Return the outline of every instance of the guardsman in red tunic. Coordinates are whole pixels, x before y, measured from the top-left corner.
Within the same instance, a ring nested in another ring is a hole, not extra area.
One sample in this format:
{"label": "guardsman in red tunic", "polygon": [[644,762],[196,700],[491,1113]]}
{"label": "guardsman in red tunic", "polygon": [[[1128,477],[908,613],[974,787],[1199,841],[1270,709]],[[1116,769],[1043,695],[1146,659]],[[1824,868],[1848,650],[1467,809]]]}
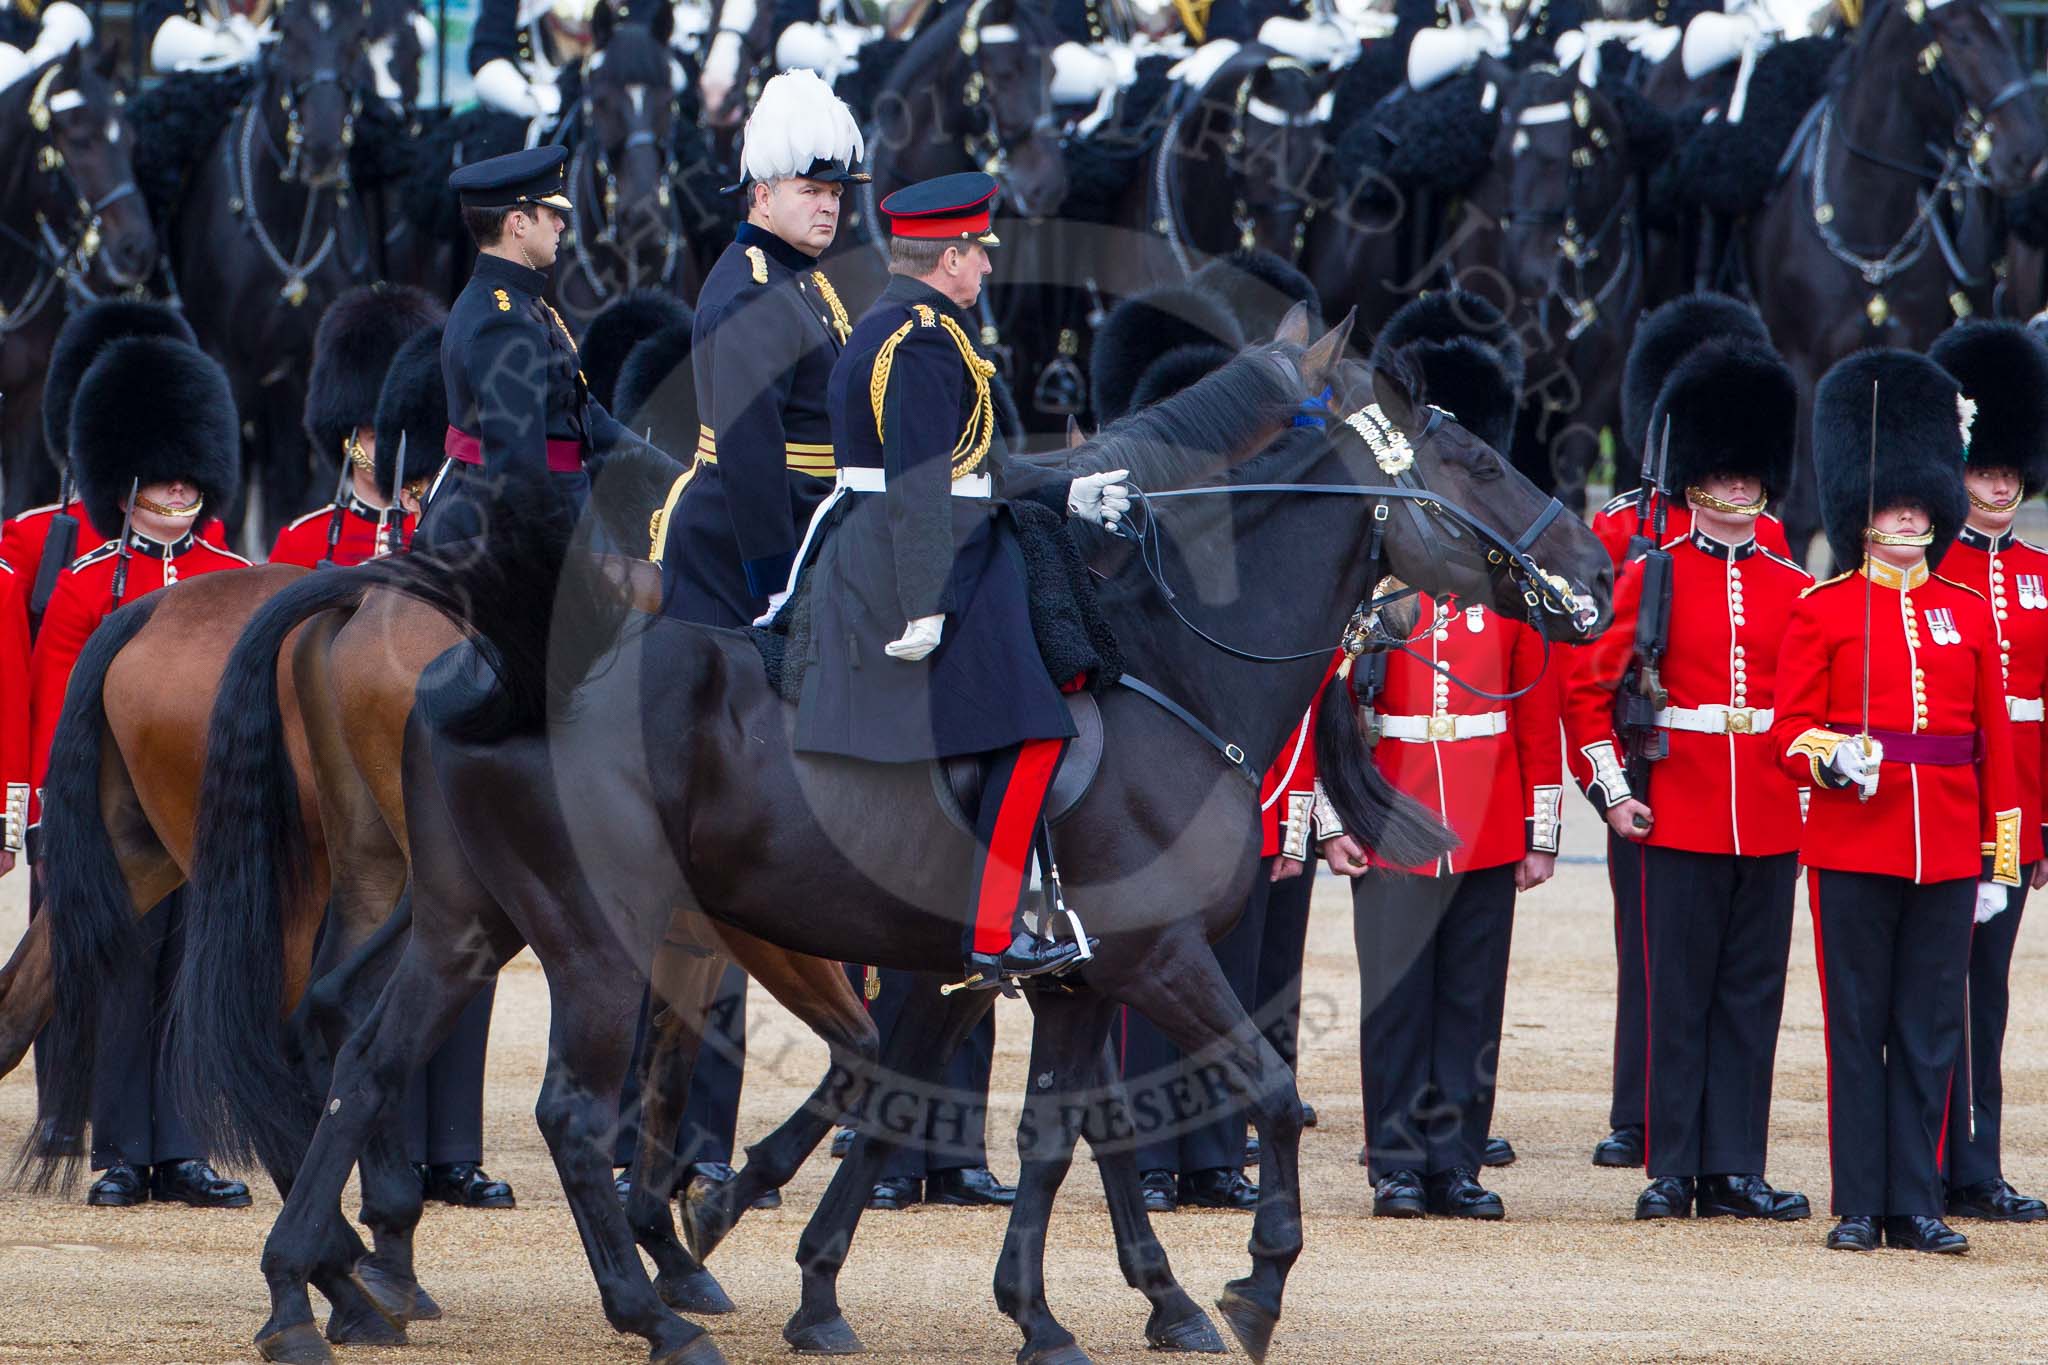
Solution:
{"label": "guardsman in red tunic", "polygon": [[[322,316],[316,333],[303,422],[319,468],[340,473],[336,500],[294,520],[278,532],[269,560],[314,568],[326,562],[345,567],[393,552],[409,540],[411,515],[399,508],[388,485],[379,482],[375,425],[380,393],[394,357],[404,344],[422,331],[433,330],[437,341],[446,314],[439,304],[417,289],[380,283],[354,287],[339,296]],[[408,441],[408,462],[429,479],[440,464],[438,445],[413,449]]]}
{"label": "guardsman in red tunic", "polygon": [[1963,475],[1970,506],[1966,524],[1941,564],[1944,576],[1984,594],[1992,608],[2022,807],[2019,857],[2028,870],[2005,911],[1978,922],[1972,937],[1968,994],[1967,1058],[1952,1086],[1947,1155],[1948,1214],[1999,1221],[2035,1221],[2048,1216],[2043,1200],[2017,1193],[2004,1178],[2001,1165],[2002,1063],[2011,961],[2028,889],[2048,884],[2042,844],[2044,745],[2043,697],[2048,695],[2048,552],[2018,539],[2011,529],[2022,499],[2048,486],[2048,346],[2026,328],[2005,322],[1969,321],[1952,326],[1928,351],[1977,405]]}
{"label": "guardsman in red tunic", "polygon": [[[1591,1157],[1597,1167],[1639,1167],[1644,1161],[1646,1099],[1644,1085],[1648,1062],[1646,986],[1641,928],[1639,845],[1609,830],[1607,860],[1614,913],[1617,971],[1616,1016],[1609,1136],[1597,1143]],[[1639,467],[1650,446],[1651,412],[1663,378],[1703,337],[1771,346],[1767,330],[1752,307],[1727,296],[1701,292],[1672,300],[1649,314],[1638,326],[1625,367],[1622,398],[1624,445]],[[1692,517],[1690,505],[1680,498],[1660,496],[1653,487],[1646,504],[1629,494],[1615,498],[1593,518],[1592,528],[1620,570],[1631,543],[1664,542],[1689,533]],[[1756,521],[1756,539],[1763,548],[1788,557],[1782,525],[1767,513]],[[1560,679],[1568,684],[1572,670],[1559,670]]]}
{"label": "guardsman in red tunic", "polygon": [[[1354,875],[1354,930],[1362,988],[1361,1054],[1368,1164],[1376,1216],[1500,1219],[1505,1206],[1478,1182],[1492,1113],[1515,895],[1549,880],[1557,853],[1563,776],[1557,686],[1545,669],[1566,664],[1529,626],[1471,604],[1417,597],[1419,629],[1411,646],[1387,655],[1383,679],[1361,666],[1350,673],[1352,696],[1373,710],[1374,762],[1388,781],[1435,813],[1459,838],[1460,846],[1431,867],[1390,867],[1339,832],[1322,841],[1332,870]],[[1522,360],[1510,334],[1483,299],[1448,290],[1403,309],[1381,332],[1375,356],[1392,355],[1421,373],[1431,398],[1499,452],[1510,443]]]}
{"label": "guardsman in red tunic", "polygon": [[2022,815],[1993,609],[1980,592],[1935,574],[1968,513],[1962,473],[1967,409],[1953,377],[1924,356],[1882,348],[1853,355],[1830,370],[1815,391],[1814,447],[1824,529],[1839,562],[1863,565],[1806,592],[1793,612],[1780,648],[1773,743],[1789,776],[1814,787],[1799,858],[1808,871],[1826,1031],[1833,1208],[1840,1220],[1827,1239],[1833,1249],[1870,1250],[1878,1245],[1959,1254],[1968,1242],[1941,1220],[1946,1204],[1941,1171],[1950,1083],[1962,1046],[1973,915],[2000,914],[2020,876]]}
{"label": "guardsman in red tunic", "polygon": [[25,845],[31,770],[29,728],[30,655],[26,611],[21,600],[26,591],[26,581],[4,560],[0,560],[0,796],[4,796],[4,810],[0,810],[0,876],[12,870]]}
{"label": "guardsman in red tunic", "polygon": [[[124,536],[84,555],[61,575],[46,610],[33,652],[31,713],[36,787],[42,787],[72,665],[97,625],[116,608],[186,577],[246,566],[246,561],[199,539],[197,524],[232,502],[239,486],[240,434],[225,375],[214,361],[192,345],[161,335],[117,339],[100,349],[78,384],[69,434],[71,460],[87,515],[95,525],[125,525]],[[244,1184],[219,1177],[205,1159],[204,1147],[178,1111],[164,1075],[163,1004],[177,968],[176,899],[155,906],[142,920],[139,950],[100,986],[101,1014],[96,1039],[92,1162],[103,1173],[88,1192],[87,1203],[117,1207],[153,1199],[209,1207],[241,1207],[251,1202]]]}
{"label": "guardsman in red tunic", "polygon": [[1690,530],[1663,545],[1670,573],[1658,679],[1666,696],[1654,717],[1667,753],[1648,767],[1645,789],[1632,791],[1616,726],[1616,695],[1635,660],[1648,576],[1644,559],[1625,566],[1617,589],[1615,623],[1581,650],[1566,710],[1567,751],[1576,780],[1619,838],[1640,845],[1636,866],[1647,988],[1646,1167],[1652,1180],[1635,1205],[1637,1219],[1727,1215],[1787,1221],[1811,1216],[1804,1194],[1775,1190],[1763,1179],[1773,1074],[1793,919],[1800,826],[1799,788],[1781,769],[1770,738],[1781,627],[1812,577],[1759,544],[1756,526],[1768,496],[1787,487],[1797,422],[1797,383],[1779,356],[1750,339],[1726,341],[1704,332],[1666,374],[1631,368],[1630,379],[1657,385],[1650,430],[1671,426],[1662,489],[1691,508]]}

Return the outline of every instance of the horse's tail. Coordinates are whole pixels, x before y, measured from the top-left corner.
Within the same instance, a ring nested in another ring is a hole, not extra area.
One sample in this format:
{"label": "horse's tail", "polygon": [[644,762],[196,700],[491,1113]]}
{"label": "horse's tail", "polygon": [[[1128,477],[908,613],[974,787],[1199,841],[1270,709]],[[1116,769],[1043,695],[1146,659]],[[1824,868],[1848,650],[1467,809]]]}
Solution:
{"label": "horse's tail", "polygon": [[106,722],[102,685],[114,659],[151,619],[161,598],[151,594],[106,617],[88,639],[71,672],[44,783],[39,838],[44,893],[43,916],[48,917],[54,996],[52,1017],[37,1042],[44,1069],[43,1110],[18,1158],[15,1176],[38,1190],[75,1184],[83,1151],[80,1143],[91,1099],[101,985],[114,977],[138,948],[137,911],[102,815],[100,785]]}
{"label": "horse's tail", "polygon": [[317,1101],[291,1063],[282,1027],[284,976],[283,909],[303,893],[309,869],[297,776],[290,758],[278,692],[278,655],[288,634],[317,612],[355,606],[372,582],[357,569],[310,574],[288,585],[255,613],[228,658],[210,719],[187,907],[183,958],[172,1001],[172,1077],[185,1113],[219,1157],[245,1162],[256,1156],[270,1169],[293,1170],[317,1119]]}
{"label": "horse's tail", "polygon": [[1334,677],[1326,687],[1318,711],[1316,729],[1317,777],[1348,832],[1382,861],[1396,867],[1429,866],[1458,846],[1457,837],[1422,805],[1390,784],[1379,770],[1359,730],[1356,705],[1346,678]]}

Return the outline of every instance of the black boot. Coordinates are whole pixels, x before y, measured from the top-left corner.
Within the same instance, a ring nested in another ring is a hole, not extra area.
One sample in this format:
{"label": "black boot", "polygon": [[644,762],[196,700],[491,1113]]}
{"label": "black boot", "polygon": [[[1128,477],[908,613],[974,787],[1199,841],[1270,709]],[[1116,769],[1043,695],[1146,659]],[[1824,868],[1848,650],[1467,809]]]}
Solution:
{"label": "black boot", "polygon": [[1598,1143],[1593,1150],[1592,1163],[1597,1166],[1618,1168],[1641,1167],[1645,1163],[1643,1130],[1636,1128],[1619,1128]]}
{"label": "black boot", "polygon": [[2048,1204],[2037,1198],[2021,1195],[2001,1177],[1949,1191],[1946,1211],[1953,1216],[2005,1222],[2032,1222],[2048,1217]]}
{"label": "black boot", "polygon": [[1517,1160],[1517,1153],[1508,1139],[1496,1136],[1487,1138],[1481,1159],[1482,1166],[1493,1168],[1503,1167],[1511,1165]]}
{"label": "black boot", "polygon": [[1504,1218],[1504,1204],[1498,1195],[1482,1187],[1476,1180],[1476,1172],[1465,1168],[1455,1168],[1449,1171],[1430,1175],[1427,1184],[1427,1206],[1429,1212],[1441,1216],[1492,1221]]}
{"label": "black boot", "polygon": [[1692,1216],[1695,1194],[1695,1182],[1691,1177],[1663,1176],[1654,1179],[1638,1198],[1634,1216],[1641,1221],[1674,1218],[1688,1218]]}
{"label": "black boot", "polygon": [[933,1171],[927,1176],[924,1200],[928,1204],[959,1206],[1005,1206],[1015,1203],[1016,1189],[999,1181],[986,1166]]}
{"label": "black boot", "polygon": [[1178,1195],[1181,1206],[1244,1211],[1254,1209],[1258,1202],[1258,1187],[1243,1175],[1241,1170],[1231,1167],[1218,1167],[1185,1173],[1180,1177]]}
{"label": "black boot", "polygon": [[[426,1199],[460,1207],[487,1209],[503,1209],[517,1206],[510,1184],[490,1177],[476,1162],[453,1162],[415,1168],[423,1173],[423,1192]],[[626,1178],[622,1176],[615,1183],[615,1187]]]}
{"label": "black boot", "polygon": [[1826,1245],[1830,1250],[1869,1251],[1877,1249],[1880,1240],[1878,1219],[1871,1216],[1843,1216],[1827,1236]]}
{"label": "black boot", "polygon": [[1388,1173],[1375,1184],[1373,1197],[1372,1212],[1374,1217],[1411,1218],[1423,1217],[1427,1208],[1425,1191],[1419,1174],[1412,1170],[1397,1170]]}
{"label": "black boot", "polygon": [[850,1150],[856,1135],[856,1129],[849,1127],[840,1127],[834,1134],[830,1149],[830,1158],[836,1160],[843,1159]]}
{"label": "black boot", "polygon": [[1704,1176],[1698,1181],[1697,1212],[1701,1218],[1721,1216],[1778,1221],[1798,1221],[1810,1217],[1811,1209],[1806,1196],[1798,1191],[1781,1191],[1772,1187],[1758,1174]]}
{"label": "black boot", "polygon": [[152,1170],[150,1193],[152,1198],[161,1202],[181,1202],[196,1208],[242,1208],[251,1205],[249,1190],[243,1182],[222,1177],[203,1159],[187,1159],[157,1164]]}
{"label": "black boot", "polygon": [[148,1199],[148,1193],[143,1175],[134,1167],[124,1162],[118,1162],[108,1167],[89,1189],[86,1199],[88,1205],[98,1207],[123,1207],[142,1204]]}
{"label": "black boot", "polygon": [[1172,1170],[1156,1169],[1143,1172],[1141,1178],[1141,1193],[1145,1209],[1148,1214],[1162,1214],[1175,1212],[1179,1206],[1179,1188],[1176,1175]]}
{"label": "black boot", "polygon": [[878,1181],[872,1188],[867,1207],[871,1210],[895,1211],[904,1209],[921,1202],[921,1181],[914,1177],[893,1177]]}
{"label": "black boot", "polygon": [[978,989],[998,987],[1002,981],[1014,978],[1029,978],[1058,972],[1078,962],[1081,946],[1072,940],[1047,940],[1020,930],[1009,946],[999,954],[973,953],[966,958],[967,979]]}
{"label": "black boot", "polygon": [[1968,1251],[1968,1239],[1947,1226],[1941,1219],[1929,1216],[1889,1216],[1884,1219],[1883,1230],[1885,1243],[1895,1248],[1938,1254],[1962,1254]]}

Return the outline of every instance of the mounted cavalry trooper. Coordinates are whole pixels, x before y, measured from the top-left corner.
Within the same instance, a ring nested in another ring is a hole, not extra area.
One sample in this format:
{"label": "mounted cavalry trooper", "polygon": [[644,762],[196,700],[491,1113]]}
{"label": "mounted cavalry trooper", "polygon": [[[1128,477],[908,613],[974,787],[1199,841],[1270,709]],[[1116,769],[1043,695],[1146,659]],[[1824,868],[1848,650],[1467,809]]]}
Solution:
{"label": "mounted cavalry trooper", "polygon": [[[397,352],[414,334],[439,327],[446,317],[438,304],[416,288],[379,284],[357,286],[338,297],[322,317],[315,336],[304,423],[316,460],[338,467],[340,483],[336,500],[301,516],[280,531],[268,559],[312,568],[325,564],[348,566],[388,554],[410,540],[412,516],[397,505],[404,493],[379,483],[375,424],[380,393]],[[425,472],[431,456],[425,448],[407,455],[417,474]]]}
{"label": "mounted cavalry trooper", "polygon": [[[1614,625],[1579,655],[1566,709],[1567,752],[1574,776],[1619,839],[1636,845],[1637,905],[1647,981],[1645,1150],[1650,1183],[1635,1205],[1638,1219],[1721,1215],[1789,1221],[1811,1216],[1804,1194],[1775,1190],[1763,1180],[1773,1074],[1792,927],[1800,829],[1800,791],[1779,766],[1771,737],[1781,626],[1812,578],[1758,543],[1755,526],[1769,496],[1788,486],[1797,422],[1797,384],[1781,358],[1751,337],[1722,330],[1717,307],[1690,297],[1665,305],[1647,331],[1660,364],[1630,363],[1626,378],[1659,448],[1660,492],[1692,509],[1690,529],[1622,569]],[[1616,693],[1628,689],[1655,694],[1647,720],[1665,751],[1636,788],[1624,767]]]}
{"label": "mounted cavalry trooper", "polygon": [[[774,38],[774,63],[782,71],[807,70],[817,74],[829,85],[858,69],[860,48],[888,33],[877,6],[867,6],[860,0],[800,0],[776,5],[779,31]],[[720,71],[737,68],[740,37],[745,28],[740,11],[751,13],[751,5],[767,0],[728,0],[728,13],[704,63],[707,84],[715,66]]]}
{"label": "mounted cavalry trooper", "polygon": [[1970,412],[1952,376],[1924,356],[1883,348],[1853,355],[1830,370],[1815,391],[1814,449],[1823,523],[1837,561],[1862,567],[1806,591],[1791,614],[1779,651],[1773,744],[1790,776],[1814,787],[1798,858],[1807,870],[1825,1019],[1833,1208],[1840,1220],[1827,1239],[1832,1249],[1869,1250],[1879,1245],[1960,1254],[1968,1241],[1945,1224],[1941,1167],[1950,1087],[1962,1047],[1973,916],[2001,915],[2021,877],[2023,816],[1993,608],[1978,591],[1935,574],[1969,514],[1962,467]]}
{"label": "mounted cavalry trooper", "polygon": [[135,36],[138,52],[147,54],[148,70],[162,74],[184,71],[218,71],[251,64],[273,33],[276,5],[270,0],[144,0],[137,13]]}
{"label": "mounted cavalry trooper", "polygon": [[529,146],[550,128],[560,112],[562,96],[556,79],[562,68],[584,57],[591,49],[590,19],[595,6],[590,0],[481,0],[466,59],[475,96],[481,106],[530,121]]}
{"label": "mounted cavalry trooper", "polygon": [[58,0],[38,8],[34,0],[13,0],[0,6],[0,90],[76,47],[90,43],[94,36],[92,25],[82,9],[68,0]]}
{"label": "mounted cavalry trooper", "polygon": [[[1385,656],[1385,673],[1353,668],[1348,677],[1353,697],[1374,715],[1368,734],[1374,763],[1390,784],[1423,804],[1458,836],[1460,846],[1431,867],[1391,867],[1342,831],[1328,811],[1317,833],[1331,870],[1352,876],[1355,940],[1361,976],[1361,1056],[1367,1160],[1376,1216],[1501,1219],[1503,1201],[1478,1183],[1492,1116],[1515,898],[1551,878],[1559,845],[1563,773],[1559,742],[1558,689],[1545,670],[1563,664],[1531,627],[1478,606],[1421,594],[1418,643]],[[1455,289],[1417,299],[1395,314],[1378,336],[1375,364],[1401,363],[1422,373],[1425,389],[1458,414],[1459,423],[1501,452],[1511,444],[1522,369],[1521,352],[1497,311],[1482,299]]]}
{"label": "mounted cavalry trooper", "polygon": [[454,171],[448,183],[460,196],[463,221],[479,251],[473,275],[458,297],[443,331],[441,356],[448,397],[447,461],[436,479],[420,528],[422,544],[439,550],[457,541],[480,541],[486,532],[471,487],[478,480],[544,480],[571,508],[580,512],[589,495],[588,459],[631,436],[590,396],[567,325],[544,296],[571,205],[562,188],[566,148],[552,144],[479,161]]}
{"label": "mounted cavalry trooper", "polygon": [[891,227],[891,279],[881,298],[854,329],[828,387],[840,488],[818,517],[813,609],[814,655],[804,675],[794,734],[795,749],[897,764],[979,753],[992,756],[977,818],[977,847],[964,941],[969,985],[984,987],[1064,969],[1080,959],[1082,944],[1036,938],[1021,926],[1026,877],[1045,796],[1074,725],[1036,647],[1011,498],[1030,498],[1049,509],[1113,527],[1129,504],[1121,470],[1072,478],[1004,463],[997,445],[992,363],[975,352],[968,315],[990,268],[992,176],[974,171],[923,182],[892,194],[880,206]]}
{"label": "mounted cavalry trooper", "polygon": [[[33,650],[31,712],[35,784],[42,786],[71,668],[96,626],[116,608],[186,577],[247,566],[247,561],[202,541],[194,528],[234,501],[238,489],[241,441],[226,377],[213,360],[188,343],[161,334],[120,338],[99,349],[77,386],[68,443],[85,509],[93,524],[121,527],[120,537],[79,558],[58,579]],[[241,1207],[251,1202],[245,1185],[218,1176],[172,1098],[165,1071],[164,1005],[178,966],[176,900],[159,904],[141,921],[139,949],[112,979],[95,983],[101,999],[94,1068],[92,1165],[105,1173],[90,1188],[86,1202],[106,1206],[133,1205],[151,1198],[208,1207]]]}
{"label": "mounted cavalry trooper", "polygon": [[1945,576],[1984,595],[1989,600],[2005,690],[2021,804],[2020,858],[2027,874],[2010,893],[2008,908],[1987,918],[1981,910],[1970,947],[1966,1051],[1950,1089],[1947,1154],[1948,1211],[1951,1215],[2001,1221],[2036,1221],[2048,1216],[2043,1200],[2019,1194],[2003,1177],[2001,1160],[2002,1066],[2011,961],[2028,890],[2048,884],[2048,863],[2042,856],[2044,744],[2048,744],[2042,697],[2048,690],[2048,552],[2017,538],[2011,530],[2021,501],[2048,486],[2048,346],[2027,330],[2008,322],[1970,321],[1956,324],[1934,342],[1927,355],[1951,374],[1977,409],[1965,453],[1964,481],[1970,504],[1966,523],[1941,565]]}
{"label": "mounted cavalry trooper", "polygon": [[706,276],[696,307],[691,355],[701,421],[695,464],[671,492],[661,553],[667,610],[682,619],[713,626],[744,627],[782,599],[803,530],[830,490],[836,469],[826,386],[852,327],[846,307],[816,260],[836,239],[845,188],[870,179],[858,166],[865,147],[852,114],[815,73],[795,70],[769,79],[743,131],[740,157],[747,218]]}

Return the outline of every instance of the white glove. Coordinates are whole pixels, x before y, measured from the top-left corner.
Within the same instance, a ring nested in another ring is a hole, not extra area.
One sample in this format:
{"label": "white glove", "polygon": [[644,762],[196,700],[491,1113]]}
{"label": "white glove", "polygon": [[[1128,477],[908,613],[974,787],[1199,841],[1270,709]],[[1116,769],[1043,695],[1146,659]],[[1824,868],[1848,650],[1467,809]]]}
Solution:
{"label": "white glove", "polygon": [[1986,923],[2009,907],[2009,888],[1996,882],[1982,881],[1977,884],[1976,904],[1974,920],[1978,924]]}
{"label": "white glove", "polygon": [[472,82],[473,90],[479,103],[496,111],[524,119],[545,117],[559,108],[560,94],[556,87],[533,83],[509,58],[495,58],[485,63],[475,74]]}
{"label": "white glove", "polygon": [[34,43],[25,55],[28,67],[36,67],[92,40],[93,32],[92,26],[84,11],[66,0],[55,0],[42,10],[40,30]]}
{"label": "white glove", "polygon": [[1128,476],[1128,470],[1121,469],[1076,477],[1071,483],[1068,507],[1070,514],[1113,531],[1130,505],[1129,487],[1124,481]]}
{"label": "white glove", "polygon": [[219,70],[241,64],[253,56],[254,50],[235,30],[202,25],[179,15],[172,15],[163,22],[151,44],[150,59],[153,69],[162,73],[193,70]]}
{"label": "white glove", "polygon": [[941,613],[915,619],[909,623],[903,636],[885,646],[885,653],[890,657],[906,661],[919,661],[929,655],[940,643],[944,618]]}
{"label": "white glove", "polygon": [[1349,32],[1327,19],[1304,20],[1277,15],[1266,20],[1259,30],[1257,42],[1308,64],[1328,66],[1349,55],[1358,42]]}
{"label": "white glove", "polygon": [[771,624],[790,595],[787,590],[770,593],[767,611],[752,622],[755,627],[764,628]]}
{"label": "white glove", "polygon": [[1861,739],[1849,739],[1837,745],[1828,761],[1828,767],[1845,779],[1847,784],[1861,788],[1861,799],[1867,800],[1874,796],[1878,786],[1881,751],[1874,748],[1870,755],[1864,754]]}
{"label": "white glove", "polygon": [[1050,91],[1055,104],[1094,103],[1105,90],[1128,85],[1135,80],[1137,53],[1121,44],[1096,48],[1069,41],[1058,44],[1052,51],[1053,74]]}

